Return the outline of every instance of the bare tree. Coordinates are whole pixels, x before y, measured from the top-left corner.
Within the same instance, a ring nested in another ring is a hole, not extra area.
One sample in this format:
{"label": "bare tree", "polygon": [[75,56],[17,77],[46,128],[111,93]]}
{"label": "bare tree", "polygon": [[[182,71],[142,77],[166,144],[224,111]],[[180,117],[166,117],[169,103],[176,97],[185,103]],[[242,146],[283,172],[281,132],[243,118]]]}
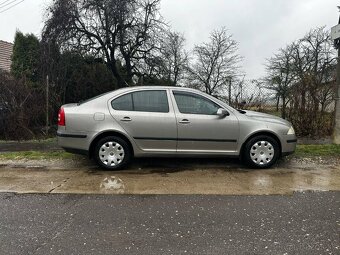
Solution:
{"label": "bare tree", "polygon": [[[153,79],[158,85],[162,84],[163,85],[177,86],[179,82],[183,79],[187,68],[188,62],[188,54],[185,48],[185,39],[183,35],[179,33],[169,30],[164,32],[160,41],[160,48],[151,52],[145,60],[144,64],[140,70],[143,75],[143,79]],[[143,80],[138,82],[143,85],[144,81]]]}
{"label": "bare tree", "polygon": [[326,112],[334,98],[335,76],[336,54],[335,54],[329,32],[323,27],[311,30],[303,38],[292,43],[284,49],[282,49],[272,58],[268,60],[267,67],[267,75],[266,80],[268,88],[273,90],[278,98],[282,99],[282,116],[290,119],[293,123],[297,130],[299,135],[306,136],[314,136],[327,135],[331,133],[333,124],[332,118],[332,114]]}
{"label": "bare tree", "polygon": [[[304,89],[301,96],[301,108],[312,107],[315,114],[319,108],[318,92],[319,94],[320,85],[330,80],[332,73],[332,66],[334,66],[336,60],[329,32],[323,27],[314,29],[307,33],[304,38],[293,44],[294,48],[293,56],[294,60],[295,73],[299,80],[299,83]],[[310,97],[313,105],[306,104],[307,97]]]}
{"label": "bare tree", "polygon": [[0,132],[0,139],[31,139],[35,137],[41,135],[41,128],[44,122],[44,106],[36,102],[43,102],[44,98],[44,92],[39,88],[33,88],[27,81],[27,77],[23,76],[19,79],[5,73],[0,73],[0,113],[4,115],[0,117],[1,123]]}
{"label": "bare tree", "polygon": [[160,0],[84,0],[80,1],[74,0],[55,0],[48,10],[48,16],[43,33],[43,41],[49,41],[57,42],[65,48],[79,51],[86,54],[91,53],[91,54],[105,59],[107,66],[109,67],[118,83],[118,87],[123,87],[131,84],[134,76],[140,76],[139,63],[143,61],[151,51],[155,49],[159,43],[157,39],[160,34],[159,30],[163,29],[162,19],[159,12],[159,8]]}
{"label": "bare tree", "polygon": [[274,91],[277,102],[277,109],[279,106],[280,100],[282,100],[281,109],[281,114],[282,118],[286,118],[286,112],[287,106],[290,100],[291,87],[296,83],[296,79],[294,71],[294,64],[293,51],[294,49],[292,45],[285,48],[280,49],[278,53],[271,58],[267,60],[267,66],[266,64],[267,72],[267,77],[264,79],[266,83],[266,88]]}
{"label": "bare tree", "polygon": [[188,54],[185,49],[185,40],[184,35],[177,32],[168,31],[165,38],[162,42],[161,53],[161,57],[163,61],[163,72],[165,77],[173,86],[177,86],[179,81],[183,78],[186,69],[188,64]]}
{"label": "bare tree", "polygon": [[205,91],[207,93],[216,95],[224,90],[230,80],[236,75],[239,70],[239,65],[241,58],[237,51],[238,51],[238,44],[232,37],[232,35],[228,35],[226,28],[222,28],[212,32],[208,43],[203,43],[202,45],[196,46],[194,50],[195,60],[190,71],[190,79],[192,83],[191,85]]}

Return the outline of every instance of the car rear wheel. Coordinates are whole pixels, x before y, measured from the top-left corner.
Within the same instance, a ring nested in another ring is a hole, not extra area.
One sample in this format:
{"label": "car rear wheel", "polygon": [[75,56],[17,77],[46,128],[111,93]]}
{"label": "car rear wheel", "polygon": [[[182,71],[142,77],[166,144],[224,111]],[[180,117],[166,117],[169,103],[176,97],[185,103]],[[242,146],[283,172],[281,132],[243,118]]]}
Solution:
{"label": "car rear wheel", "polygon": [[127,143],[123,139],[113,136],[109,136],[111,137],[106,137],[100,140],[97,144],[95,148],[94,153],[95,159],[99,166],[106,169],[111,170],[118,170],[123,168],[130,162],[131,158],[131,152],[129,147]]}
{"label": "car rear wheel", "polygon": [[272,166],[276,163],[279,158],[280,154],[280,148],[278,142],[274,138],[265,135],[261,135],[253,138],[248,141],[245,147],[243,154],[243,158],[246,162],[248,166],[255,168],[268,168]]}

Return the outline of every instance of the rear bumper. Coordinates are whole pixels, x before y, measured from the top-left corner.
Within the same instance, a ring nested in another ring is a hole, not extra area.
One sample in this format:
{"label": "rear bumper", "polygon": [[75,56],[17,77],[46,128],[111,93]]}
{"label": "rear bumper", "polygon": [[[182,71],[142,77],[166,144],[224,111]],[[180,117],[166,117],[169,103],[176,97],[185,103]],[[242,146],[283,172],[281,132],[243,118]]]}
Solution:
{"label": "rear bumper", "polygon": [[70,134],[59,132],[57,132],[57,137],[72,138],[87,138],[87,135],[85,134]]}
{"label": "rear bumper", "polygon": [[58,145],[64,149],[69,152],[80,154],[88,154],[85,152],[88,152],[89,148],[89,138],[88,134],[84,133],[69,133],[65,131],[61,130],[58,130],[57,135],[57,137]]}

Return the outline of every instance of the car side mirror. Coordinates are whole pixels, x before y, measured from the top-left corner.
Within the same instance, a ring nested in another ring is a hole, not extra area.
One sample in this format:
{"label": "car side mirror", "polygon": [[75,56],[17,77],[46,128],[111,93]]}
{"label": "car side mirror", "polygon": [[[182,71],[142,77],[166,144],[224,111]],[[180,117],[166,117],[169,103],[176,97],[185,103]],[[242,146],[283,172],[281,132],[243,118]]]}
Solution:
{"label": "car side mirror", "polygon": [[220,108],[219,108],[217,112],[217,115],[221,117],[225,117],[230,115],[228,111],[226,109]]}

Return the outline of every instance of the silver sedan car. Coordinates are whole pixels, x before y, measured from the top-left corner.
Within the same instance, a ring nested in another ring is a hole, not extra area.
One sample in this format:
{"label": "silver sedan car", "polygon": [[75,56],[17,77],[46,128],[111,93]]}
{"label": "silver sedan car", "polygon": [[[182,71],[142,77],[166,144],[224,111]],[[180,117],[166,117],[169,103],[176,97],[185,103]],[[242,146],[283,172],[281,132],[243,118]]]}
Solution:
{"label": "silver sedan car", "polygon": [[58,144],[69,152],[85,154],[95,159],[101,167],[112,170],[124,168],[134,157],[148,157],[165,156],[212,157],[221,156],[238,157],[245,163],[251,167],[258,168],[267,168],[272,166],[280,157],[293,153],[296,147],[297,139],[291,123],[283,119],[266,114],[250,111],[237,110],[217,99],[199,91],[187,88],[173,87],[133,87],[121,89],[111,92],[78,104],[68,104],[61,107],[58,117]]}

